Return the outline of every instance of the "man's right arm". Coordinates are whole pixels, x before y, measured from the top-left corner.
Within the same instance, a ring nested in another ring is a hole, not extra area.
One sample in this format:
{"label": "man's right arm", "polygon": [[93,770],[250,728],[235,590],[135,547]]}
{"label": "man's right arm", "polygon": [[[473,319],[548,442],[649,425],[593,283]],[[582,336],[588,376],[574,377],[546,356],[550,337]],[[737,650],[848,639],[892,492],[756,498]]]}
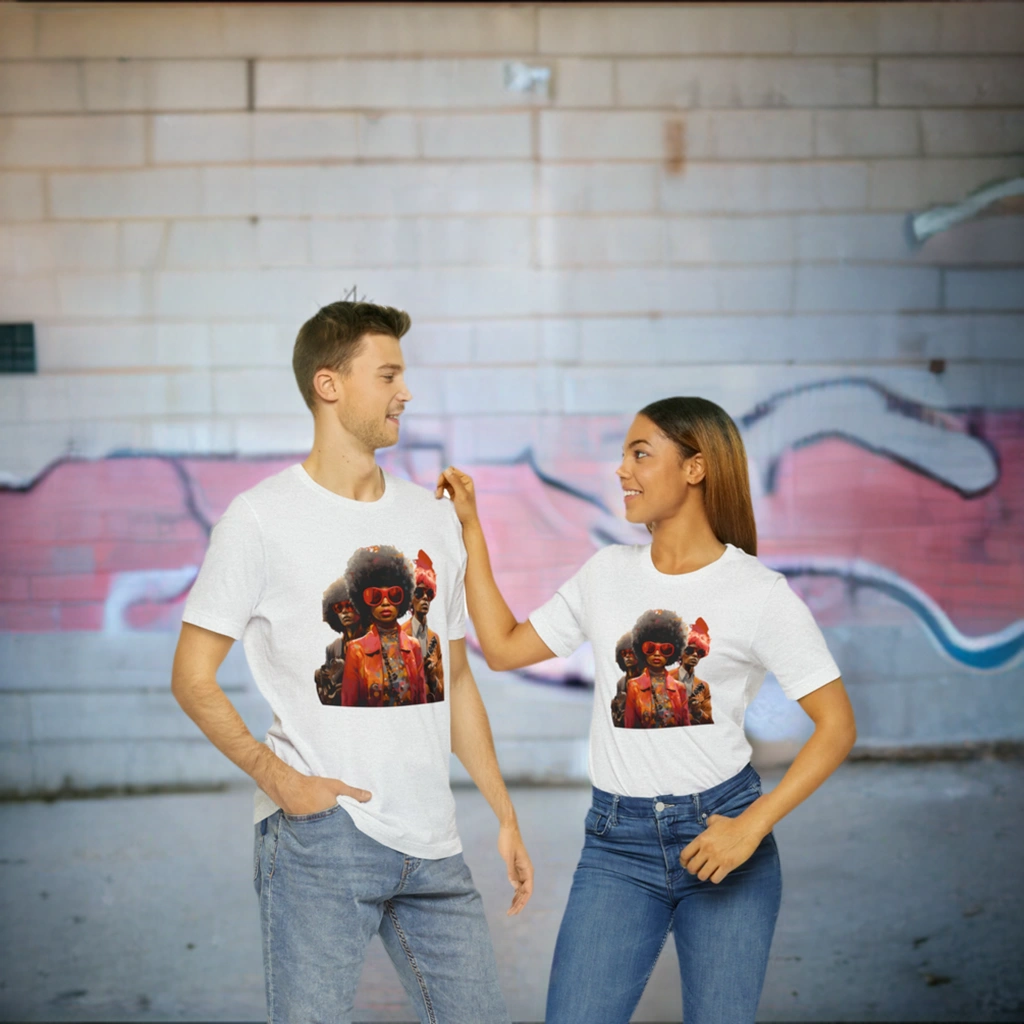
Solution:
{"label": "man's right arm", "polygon": [[182,626],[173,664],[171,689],[178,703],[218,750],[249,775],[264,792],[287,813],[299,815],[315,813],[333,806],[338,795],[349,795],[363,803],[371,798],[368,792],[350,787],[340,780],[304,775],[287,765],[264,744],[255,739],[217,682],[216,674],[234,641],[229,637],[186,622]]}

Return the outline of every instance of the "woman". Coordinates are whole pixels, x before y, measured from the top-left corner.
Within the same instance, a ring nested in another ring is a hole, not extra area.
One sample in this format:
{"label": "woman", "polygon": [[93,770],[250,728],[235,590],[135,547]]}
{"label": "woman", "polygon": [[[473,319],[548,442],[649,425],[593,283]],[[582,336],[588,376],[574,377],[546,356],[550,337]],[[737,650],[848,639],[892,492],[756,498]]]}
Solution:
{"label": "woman", "polygon": [[[596,674],[590,750],[593,803],[585,820],[585,841],[556,945],[547,1001],[547,1024],[618,1024],[629,1020],[670,931],[676,940],[687,1024],[747,1024],[754,1021],[781,896],[781,876],[772,826],[813,792],[844,759],[856,739],[853,714],[835,663],[808,609],[781,576],[759,563],[745,451],[736,426],[721,408],[700,398],[671,398],[648,405],[633,419],[618,470],[627,519],[650,528],[651,545],[605,547],[524,623],[517,622],[496,586],[476,510],[472,479],[451,467],[437,485],[454,499],[468,552],[467,599],[481,646],[492,669],[517,669],[557,655],[565,657],[588,638],[594,646]],[[654,608],[714,631],[715,645],[701,661],[702,677],[715,693],[715,719],[674,728],[614,728],[609,706],[616,684],[615,643],[626,627]],[[814,722],[815,730],[774,790],[763,796],[743,730],[744,712],[768,670],[773,672],[789,697],[798,701]]]}
{"label": "woman", "polygon": [[427,703],[427,694],[422,653],[419,645],[398,623],[412,605],[413,575],[403,554],[389,544],[358,549],[351,557],[346,569],[346,576],[355,607],[362,621],[369,624],[365,634],[347,645],[341,691],[341,705],[346,706],[390,707]]}
{"label": "woman", "polygon": [[666,728],[690,725],[690,721],[686,689],[673,674],[669,666],[679,661],[685,633],[682,621],[679,616],[661,609],[646,611],[637,621],[633,631],[633,648],[639,652],[644,664],[644,671],[628,685],[624,721],[625,728]]}

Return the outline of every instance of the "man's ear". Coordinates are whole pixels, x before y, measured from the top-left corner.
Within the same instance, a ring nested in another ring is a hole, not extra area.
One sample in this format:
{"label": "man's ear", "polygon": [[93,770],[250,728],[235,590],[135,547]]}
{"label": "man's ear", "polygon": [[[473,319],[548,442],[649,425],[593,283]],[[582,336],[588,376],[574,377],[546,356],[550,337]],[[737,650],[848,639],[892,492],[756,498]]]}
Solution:
{"label": "man's ear", "polygon": [[314,375],[313,384],[314,391],[318,398],[327,403],[332,404],[340,399],[339,376],[337,372],[325,367],[317,370]]}

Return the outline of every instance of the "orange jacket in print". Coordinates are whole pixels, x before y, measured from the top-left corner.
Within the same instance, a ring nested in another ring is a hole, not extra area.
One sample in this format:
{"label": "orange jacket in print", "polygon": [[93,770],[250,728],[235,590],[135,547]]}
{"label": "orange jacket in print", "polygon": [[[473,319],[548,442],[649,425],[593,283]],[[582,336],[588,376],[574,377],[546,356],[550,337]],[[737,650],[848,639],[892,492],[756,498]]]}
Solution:
{"label": "orange jacket in print", "polygon": [[[646,669],[641,675],[628,682],[624,724],[626,728],[656,728],[655,700],[652,692],[650,673]],[[690,724],[687,696],[685,688],[672,673],[668,671],[665,683],[673,711],[673,720],[665,725],[678,726],[686,726]]]}
{"label": "orange jacket in print", "polygon": [[369,631],[362,637],[349,643],[347,647],[341,697],[341,705],[380,707],[404,704],[420,704],[428,702],[422,656],[419,644],[402,629],[396,630],[408,683],[408,691],[397,695],[391,694],[383,663],[380,637],[376,625],[371,625]]}

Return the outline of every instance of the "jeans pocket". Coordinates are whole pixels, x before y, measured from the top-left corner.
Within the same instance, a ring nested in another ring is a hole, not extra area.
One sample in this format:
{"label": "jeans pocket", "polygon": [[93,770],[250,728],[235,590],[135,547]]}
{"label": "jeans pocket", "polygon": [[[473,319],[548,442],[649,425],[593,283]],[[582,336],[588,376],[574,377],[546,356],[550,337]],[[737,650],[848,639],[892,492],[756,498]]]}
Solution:
{"label": "jeans pocket", "polygon": [[731,794],[715,806],[709,810],[709,814],[717,814],[732,818],[737,817],[759,798],[761,794],[759,786],[754,786],[747,788],[743,788]]}
{"label": "jeans pocket", "polygon": [[607,832],[611,822],[611,816],[592,806],[588,812],[585,820],[584,827],[586,833],[595,836],[602,836]]}
{"label": "jeans pocket", "polygon": [[292,815],[282,811],[284,818],[290,823],[305,823],[319,821],[328,818],[340,810],[341,805],[337,803],[320,811],[309,814],[299,815]]}

